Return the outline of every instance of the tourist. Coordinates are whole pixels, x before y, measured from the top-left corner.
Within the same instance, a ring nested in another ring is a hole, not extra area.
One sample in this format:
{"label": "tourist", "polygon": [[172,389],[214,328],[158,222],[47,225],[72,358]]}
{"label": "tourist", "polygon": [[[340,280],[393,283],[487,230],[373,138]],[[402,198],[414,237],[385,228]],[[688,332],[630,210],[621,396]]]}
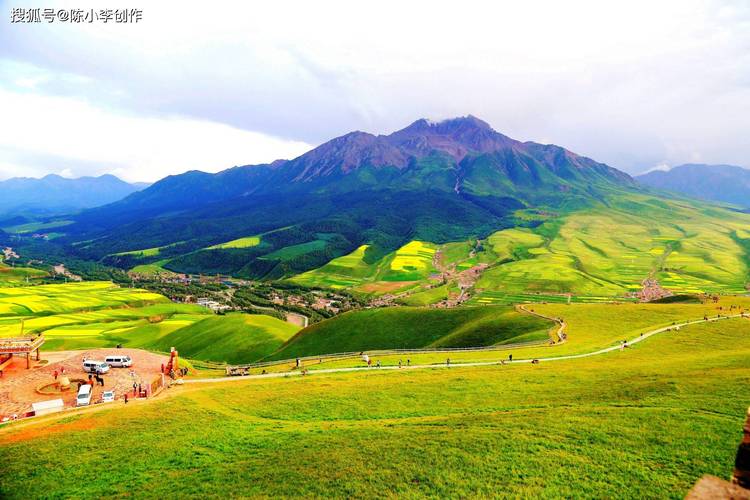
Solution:
{"label": "tourist", "polygon": [[377,362],[377,368],[380,368],[381,366],[381,362],[379,359]]}
{"label": "tourist", "polygon": [[509,360],[511,363],[513,359],[513,355],[511,354],[509,354]]}
{"label": "tourist", "polygon": [[410,366],[410,359],[407,359],[407,366]]}
{"label": "tourist", "polygon": [[54,379],[57,380],[58,376],[58,372],[59,371],[55,370],[53,376],[54,374]]}
{"label": "tourist", "polygon": [[446,366],[448,366],[449,368],[450,364],[450,358],[447,358],[446,362]]}
{"label": "tourist", "polygon": [[399,369],[403,368],[402,367],[402,360],[400,359],[398,363]]}
{"label": "tourist", "polygon": [[124,395],[124,403],[127,404],[128,402],[128,395],[126,392]]}

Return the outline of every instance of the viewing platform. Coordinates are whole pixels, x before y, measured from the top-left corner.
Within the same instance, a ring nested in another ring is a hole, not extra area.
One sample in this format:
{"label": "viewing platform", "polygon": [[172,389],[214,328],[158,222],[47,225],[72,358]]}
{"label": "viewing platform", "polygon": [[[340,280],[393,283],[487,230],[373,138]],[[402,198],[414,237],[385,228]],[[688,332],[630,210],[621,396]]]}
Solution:
{"label": "viewing platform", "polygon": [[40,347],[44,344],[45,340],[44,335],[40,335],[29,337],[22,337],[0,338],[0,374],[3,369],[10,361],[14,355],[26,355],[26,360],[27,368],[31,368],[31,358],[32,354],[36,353],[36,360],[40,360]]}

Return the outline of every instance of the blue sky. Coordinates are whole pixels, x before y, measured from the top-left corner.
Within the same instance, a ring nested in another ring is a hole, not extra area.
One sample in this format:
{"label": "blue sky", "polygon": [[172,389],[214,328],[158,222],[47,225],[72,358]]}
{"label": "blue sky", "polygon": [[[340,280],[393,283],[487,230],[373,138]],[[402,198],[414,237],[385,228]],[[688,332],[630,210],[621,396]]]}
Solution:
{"label": "blue sky", "polygon": [[[324,141],[355,129],[387,134],[421,117],[436,119],[471,114],[486,120],[497,130],[518,139],[555,143],[634,174],[657,166],[696,162],[750,165],[750,2],[681,0],[610,2],[590,1],[472,2],[382,1],[374,3],[328,1],[220,2],[160,1],[135,4],[119,1],[24,2],[0,0],[0,178],[58,173],[73,176],[113,173],[131,181],[150,181],[191,169],[217,171],[228,167],[293,157]],[[144,20],[136,25],[10,24],[12,7],[101,8],[142,7]]]}

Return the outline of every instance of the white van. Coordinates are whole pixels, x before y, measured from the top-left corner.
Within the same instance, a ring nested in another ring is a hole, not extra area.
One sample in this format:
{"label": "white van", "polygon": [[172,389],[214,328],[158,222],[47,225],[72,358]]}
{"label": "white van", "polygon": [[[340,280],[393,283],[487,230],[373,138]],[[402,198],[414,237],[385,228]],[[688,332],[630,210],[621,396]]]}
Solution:
{"label": "white van", "polygon": [[105,358],[105,363],[114,368],[116,367],[125,368],[132,366],[132,360],[129,356],[125,355],[112,355]]}
{"label": "white van", "polygon": [[76,406],[86,406],[90,404],[92,395],[92,385],[88,384],[82,384],[79,389],[76,400]]}
{"label": "white van", "polygon": [[106,363],[101,361],[91,360],[83,360],[83,369],[85,372],[92,373],[103,374],[109,372],[110,366]]}

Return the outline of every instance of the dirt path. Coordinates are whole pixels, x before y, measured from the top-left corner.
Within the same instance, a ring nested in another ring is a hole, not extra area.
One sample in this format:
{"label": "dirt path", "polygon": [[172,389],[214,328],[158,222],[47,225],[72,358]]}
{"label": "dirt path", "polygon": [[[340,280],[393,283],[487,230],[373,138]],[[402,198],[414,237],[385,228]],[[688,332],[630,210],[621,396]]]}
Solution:
{"label": "dirt path", "polygon": [[[361,372],[376,372],[386,370],[406,370],[444,368],[489,366],[501,364],[501,360],[496,361],[444,364],[412,365],[407,367],[391,366],[384,366],[379,368],[367,367],[334,368],[317,370],[307,373],[314,374]],[[543,358],[503,360],[503,364],[520,364],[534,362],[544,362],[568,360],[595,356],[623,349],[620,344],[590,352],[579,354]],[[742,314],[723,316],[719,318],[701,319],[663,327],[641,334],[637,337],[627,341],[627,345],[632,345],[640,342],[654,335],[690,325],[736,318],[748,317]],[[221,382],[252,379],[276,378],[294,376],[303,376],[303,372],[281,372],[258,375],[251,375],[235,377],[222,377],[207,379],[184,380],[186,384]],[[564,322],[558,331],[562,333]],[[538,314],[527,311],[531,314]]]}

